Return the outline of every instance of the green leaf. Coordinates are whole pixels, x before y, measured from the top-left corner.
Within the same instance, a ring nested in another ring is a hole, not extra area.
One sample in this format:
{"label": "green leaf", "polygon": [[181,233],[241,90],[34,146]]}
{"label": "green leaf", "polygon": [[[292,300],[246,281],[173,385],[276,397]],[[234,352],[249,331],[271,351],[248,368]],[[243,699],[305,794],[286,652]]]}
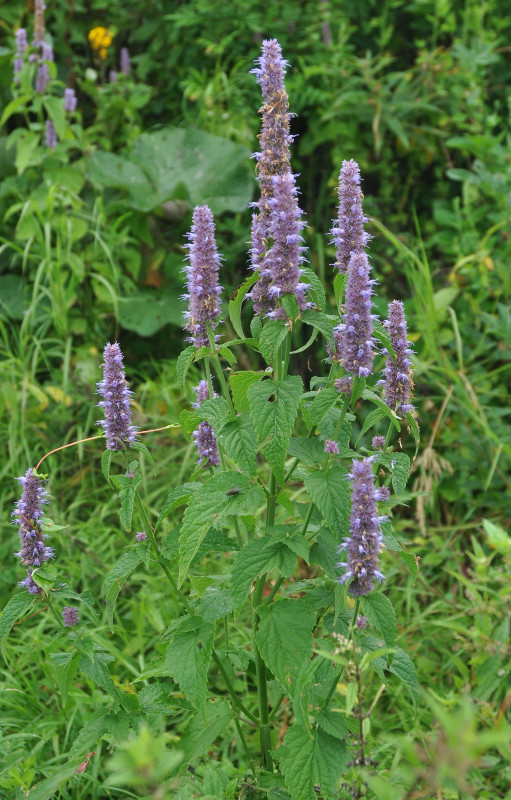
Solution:
{"label": "green leaf", "polygon": [[227,589],[214,585],[210,585],[205,590],[200,601],[199,607],[199,611],[204,620],[211,622],[221,619],[233,612],[233,600],[231,592]]}
{"label": "green leaf", "polygon": [[265,449],[265,454],[268,462],[278,482],[283,485],[285,480],[284,469],[288,445],[293,429],[303,386],[300,376],[288,376],[280,384],[272,380],[265,380],[260,383],[254,383],[248,390],[251,414],[259,443],[263,443],[269,436],[270,440]]}
{"label": "green leaf", "polygon": [[207,723],[201,715],[195,714],[180,741],[179,746],[184,752],[184,758],[185,764],[193,762],[207,750],[219,736],[223,734],[232,717],[226,703],[222,701],[218,701],[207,705]]}
{"label": "green leaf", "polygon": [[407,454],[400,452],[378,455],[378,461],[383,464],[391,472],[393,489],[396,495],[402,495],[406,488],[410,467],[410,459]]}
{"label": "green leaf", "polygon": [[260,622],[255,638],[260,653],[265,662],[280,683],[284,691],[292,696],[295,683],[312,659],[313,643],[312,632],[316,622],[316,614],[299,600],[283,599],[269,606],[259,606],[258,611]]}
{"label": "green leaf", "polygon": [[187,698],[196,709],[204,708],[206,701],[206,688],[208,668],[213,648],[214,638],[214,625],[198,616],[194,616],[183,619],[174,631],[166,653],[166,663],[170,674],[176,681]]}
{"label": "green leaf", "polygon": [[72,760],[60,765],[58,769],[49,777],[34,786],[30,790],[26,796],[27,800],[48,800],[55,797],[55,794],[62,785],[66,781],[76,774],[77,770],[80,765],[78,760]]}
{"label": "green leaf", "polygon": [[[237,363],[237,358],[232,352],[230,348],[226,345],[219,347],[218,351],[221,356],[227,361],[230,366],[232,366]],[[247,341],[252,341],[250,340],[244,340]]]}
{"label": "green leaf", "polygon": [[278,348],[285,339],[289,331],[289,326],[282,320],[270,320],[265,322],[259,337],[259,345],[260,351],[267,364],[270,365],[274,362]]}
{"label": "green leaf", "polygon": [[74,740],[69,752],[70,758],[78,757],[82,757],[90,751],[96,744],[106,731],[106,714],[102,712],[97,712],[88,721],[84,727],[80,731]]}
{"label": "green leaf", "polygon": [[366,418],[364,422],[356,444],[358,444],[366,432],[376,425],[379,421],[385,417],[384,413],[381,409],[377,408],[369,413]]}
{"label": "green leaf", "polygon": [[337,322],[332,318],[323,313],[312,310],[307,310],[302,313],[301,318],[303,322],[319,330],[327,340],[331,347],[334,347],[333,327]]}
{"label": "green leaf", "polygon": [[335,465],[328,470],[318,471],[313,472],[305,478],[305,485],[314,502],[318,507],[325,519],[339,539],[346,537],[349,529],[350,499],[349,484],[347,478],[347,473],[341,466]]}
{"label": "green leaf", "polygon": [[242,413],[249,410],[248,389],[252,384],[261,380],[265,377],[266,373],[262,371],[258,372],[250,371],[244,371],[231,374],[229,379],[230,387],[232,394],[234,406],[238,412]]}
{"label": "green leaf", "polygon": [[15,595],[8,601],[3,610],[0,619],[0,645],[5,658],[5,651],[4,649],[5,641],[9,635],[12,628],[16,621],[26,614],[34,602],[34,596],[25,591]]}
{"label": "green leaf", "polygon": [[[137,489],[142,480],[141,474],[137,470],[131,478],[125,475],[116,475],[110,480],[119,491],[119,496],[121,503],[121,507],[119,511],[119,517],[122,525],[127,532],[131,531],[133,512],[133,508]],[[136,461],[130,464],[130,469],[137,469],[138,465]]]}
{"label": "green leaf", "polygon": [[82,656],[78,665],[80,670],[91,680],[98,686],[106,692],[115,700],[123,706],[127,706],[127,710],[130,710],[130,703],[127,696],[116,687],[109,673],[107,663],[112,659],[107,654],[96,652],[94,661],[87,655]]}
{"label": "green leaf", "polygon": [[64,138],[66,126],[64,104],[62,98],[54,96],[47,96],[43,98],[43,104],[49,117],[53,122],[58,139],[61,140]]}
{"label": "green leaf", "polygon": [[[213,524],[217,524],[229,514],[236,513],[239,507],[238,500],[246,502],[246,492],[249,486],[248,478],[244,475],[233,471],[229,471],[214,476],[193,495],[193,503],[186,509],[180,534],[179,575],[178,585],[181,586],[186,576],[189,567],[202,541]],[[237,495],[231,496],[226,494],[233,489],[240,489]]]}
{"label": "green leaf", "polygon": [[348,753],[347,746],[340,742],[338,738],[332,736],[321,728],[316,730],[314,748],[314,783],[320,786],[321,793],[324,797],[333,796],[338,796],[339,784],[340,779],[346,765],[348,758]]}
{"label": "green leaf", "polygon": [[414,457],[416,456],[419,448],[420,440],[420,433],[419,426],[412,412],[408,412],[406,415],[407,422],[414,438],[415,445],[416,447]]}
{"label": "green leaf", "polygon": [[[232,571],[231,580],[233,603],[236,615],[243,605],[249,593],[251,585],[256,578],[276,567],[284,577],[290,577],[296,565],[296,554],[286,536],[287,530],[284,525],[284,534],[278,526],[275,535],[252,540],[239,551],[235,559]],[[294,542],[295,550],[298,545]]]}
{"label": "green leaf", "polygon": [[389,334],[388,334],[386,329],[383,325],[379,320],[373,320],[373,335],[376,340],[379,341],[388,352],[394,361],[396,357]]}
{"label": "green leaf", "polygon": [[146,287],[138,289],[136,294],[125,297],[119,299],[119,308],[118,315],[119,321],[123,328],[137,332],[140,336],[149,337],[168,324],[181,327],[185,308],[185,304],[177,299],[173,290],[160,288],[156,289]]}
{"label": "green leaf", "polygon": [[326,294],[322,283],[320,279],[313,270],[306,268],[302,274],[302,282],[310,285],[308,292],[310,298],[324,313],[326,305]]}
{"label": "green leaf", "polygon": [[176,364],[176,375],[178,383],[182,389],[184,389],[186,376],[190,366],[193,362],[197,349],[194,345],[191,345],[186,348],[179,354]]}
{"label": "green leaf", "polygon": [[231,413],[227,401],[222,397],[218,396],[213,398],[208,399],[202,402],[196,413],[200,420],[204,420],[214,428],[216,434],[220,432],[222,428],[231,417]]}
{"label": "green leaf", "polygon": [[144,550],[143,547],[136,546],[124,552],[120,559],[114,565],[107,576],[105,584],[107,621],[111,629],[113,626],[113,613],[116,601],[122,587],[129,576],[143,561]]}
{"label": "green leaf", "polygon": [[190,482],[182,485],[170,492],[164,503],[156,524],[156,528],[158,528],[162,520],[166,518],[172,511],[189,502],[194,493],[202,487],[203,483],[194,482]]}
{"label": "green leaf", "polygon": [[407,566],[412,576],[414,586],[419,572],[419,557],[411,553],[400,550],[400,556]]}
{"label": "green leaf", "polygon": [[15,162],[16,167],[18,174],[22,174],[30,163],[32,162],[32,158],[39,145],[40,139],[39,134],[33,131],[26,131],[23,136],[18,139]]}
{"label": "green leaf", "polygon": [[288,293],[281,296],[281,304],[288,318],[293,324],[300,316],[300,307],[299,307],[296,295]]}
{"label": "green leaf", "polygon": [[257,446],[256,437],[252,420],[248,411],[224,425],[217,434],[217,438],[220,444],[223,448],[228,456],[236,465],[250,476],[255,476],[256,468],[256,456]]}
{"label": "green leaf", "polygon": [[80,657],[80,653],[75,651],[70,653],[54,653],[50,654],[50,658],[53,664],[55,672],[57,684],[62,698],[62,704],[65,708],[69,690],[72,686],[74,677],[77,669]]}
{"label": "green leaf", "polygon": [[392,423],[398,432],[400,432],[400,420],[383,400],[370,389],[365,389],[362,393],[362,397],[373,402]]}
{"label": "green leaf", "polygon": [[303,404],[303,413],[304,419],[309,430],[318,426],[330,410],[335,406],[339,399],[339,394],[335,388],[328,388],[320,390],[311,402]]}
{"label": "green leaf", "polygon": [[388,669],[403,681],[410,690],[415,701],[418,695],[419,684],[414,664],[410,657],[405,651],[400,648],[396,648],[392,664]]}
{"label": "green leaf", "polygon": [[179,417],[181,428],[185,434],[190,435],[195,431],[198,426],[200,422],[200,418],[196,411],[182,410]]}
{"label": "green leaf", "polygon": [[2,116],[0,120],[0,128],[2,128],[7,120],[21,108],[26,102],[30,100],[30,94],[24,94],[14,99],[7,104],[4,109]]}
{"label": "green leaf", "polygon": [[279,759],[282,772],[285,779],[286,786],[290,793],[293,800],[313,800],[316,796],[314,789],[314,739],[310,732],[305,726],[295,723],[287,730],[282,746],[274,753]]}
{"label": "green leaf", "polygon": [[335,738],[342,741],[348,737],[350,733],[345,716],[340,712],[333,710],[328,710],[320,713],[317,717],[318,726],[326,733]]}
{"label": "green leaf", "polygon": [[334,536],[329,529],[322,528],[316,540],[311,549],[310,555],[311,563],[320,565],[329,577],[335,580],[339,578],[339,571],[336,565],[339,560],[337,551],[340,541],[338,537]]}
{"label": "green leaf", "polygon": [[154,458],[146,445],[142,441],[136,440],[130,444],[129,448],[136,451],[140,453],[154,463]]}
{"label": "green leaf", "polygon": [[140,708],[143,713],[168,713],[169,707],[169,689],[160,683],[153,683],[142,688],[138,693],[138,697]]}
{"label": "green leaf", "polygon": [[377,632],[382,635],[385,643],[389,648],[393,648],[396,640],[396,617],[394,609],[389,599],[383,594],[373,592],[361,598],[363,612],[372,628]]}
{"label": "green leaf", "polygon": [[340,307],[341,301],[344,297],[348,276],[347,274],[338,273],[334,279],[334,292],[335,296],[336,306],[338,308]]}
{"label": "green leaf", "polygon": [[316,437],[314,438],[292,438],[289,443],[288,450],[289,455],[299,459],[303,463],[310,466],[315,466],[326,457],[324,451],[324,446],[320,439]]}
{"label": "green leaf", "polygon": [[241,310],[243,302],[249,290],[258,279],[258,274],[254,273],[247,278],[244,282],[234,293],[229,303],[228,310],[231,323],[236,333],[242,340],[245,336],[241,322]]}

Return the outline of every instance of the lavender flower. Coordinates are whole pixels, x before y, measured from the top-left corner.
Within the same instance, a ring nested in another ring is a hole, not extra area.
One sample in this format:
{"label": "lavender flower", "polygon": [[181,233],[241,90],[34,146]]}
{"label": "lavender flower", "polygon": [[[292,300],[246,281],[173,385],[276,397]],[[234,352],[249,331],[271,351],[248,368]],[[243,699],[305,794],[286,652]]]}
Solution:
{"label": "lavender flower", "polygon": [[350,260],[346,293],[346,311],[344,321],[334,329],[334,337],[336,356],[348,372],[359,377],[364,377],[370,374],[374,357],[374,342],[372,336],[372,287],[375,281],[370,278],[370,265],[366,253],[354,253]]}
{"label": "lavender flower", "polygon": [[128,48],[124,47],[125,48],[121,48],[120,57],[120,67],[121,71],[125,76],[129,76],[131,67],[130,57]]}
{"label": "lavender flower", "polygon": [[376,435],[372,439],[371,445],[373,450],[383,450],[383,449],[385,445],[385,437],[380,435]]}
{"label": "lavender flower", "polygon": [[[212,427],[205,420],[199,424],[197,429],[193,434],[199,457],[198,464],[205,468],[220,465],[220,459],[217,441]],[[203,402],[210,398],[209,387],[207,381],[201,380],[198,385],[194,390],[196,393],[196,402],[192,404],[194,408],[198,409]],[[213,390],[213,397],[217,396]]]}
{"label": "lavender flower", "polygon": [[393,410],[403,415],[415,409],[410,402],[413,389],[413,379],[410,367],[411,363],[410,355],[412,354],[411,344],[407,340],[407,327],[403,303],[394,299],[389,305],[388,312],[388,319],[384,323],[390,338],[396,357],[394,361],[389,353],[386,360],[384,390],[384,398],[387,405]]}
{"label": "lavender flower", "polygon": [[115,83],[117,80],[117,72],[114,70],[110,70],[109,73],[109,83]]}
{"label": "lavender flower", "polygon": [[108,343],[104,350],[103,380],[97,383],[98,392],[103,399],[97,405],[104,409],[105,419],[98,423],[105,431],[107,449],[114,451],[121,449],[135,441],[136,429],[132,424],[129,398],[132,393],[128,388],[125,377],[122,353],[118,343],[112,344]]}
{"label": "lavender flower", "polygon": [[45,141],[47,149],[53,149],[58,145],[58,140],[54,125],[52,121],[48,119],[45,124]]}
{"label": "lavender flower", "polygon": [[22,70],[24,62],[24,55],[28,45],[26,29],[20,28],[15,32],[16,44],[16,51],[14,63],[14,80],[19,81],[18,73]]}
{"label": "lavender flower", "polygon": [[347,396],[351,396],[353,380],[351,376],[344,376],[334,381],[334,385],[338,392]]}
{"label": "lavender flower", "polygon": [[348,550],[348,562],[341,562],[336,566],[345,568],[345,574],[338,580],[342,584],[352,579],[348,590],[353,597],[368,594],[374,587],[374,579],[383,581],[384,577],[379,570],[379,554],[382,543],[381,523],[387,518],[379,516],[376,503],[377,497],[371,465],[373,458],[369,457],[359,461],[353,460],[352,472],[348,476],[352,484],[351,494],[350,535],[340,547]]}
{"label": "lavender flower", "polygon": [[380,487],[380,488],[376,490],[376,495],[375,493],[376,500],[385,502],[386,501],[390,498],[390,490],[386,487]]}
{"label": "lavender flower", "polygon": [[15,519],[15,523],[19,526],[19,533],[21,544],[20,550],[16,555],[27,568],[27,576],[19,585],[24,587],[32,594],[40,593],[40,587],[33,581],[31,568],[39,567],[43,563],[54,556],[53,549],[45,544],[47,535],[43,533],[41,522],[43,515],[42,507],[48,503],[48,494],[44,487],[43,479],[35,474],[31,467],[24,476],[17,478],[23,488],[21,499],[16,504],[12,515]]}
{"label": "lavender flower", "polygon": [[207,205],[195,207],[193,214],[193,222],[191,231],[188,235],[191,244],[185,246],[189,251],[190,265],[186,267],[188,293],[182,297],[189,301],[188,311],[185,313],[186,327],[192,336],[188,340],[198,347],[209,344],[207,328],[208,323],[213,331],[219,322],[220,307],[219,298],[222,289],[218,284],[218,274],[220,261],[215,240],[215,230],[213,214]]}
{"label": "lavender flower", "polygon": [[137,541],[140,542],[147,540],[147,534],[143,531],[139,532],[137,532],[136,537]]}
{"label": "lavender flower", "polygon": [[324,444],[324,452],[334,455],[338,455],[339,453],[339,448],[338,443],[332,440],[328,439],[327,439]]}
{"label": "lavender flower", "polygon": [[34,32],[33,43],[37,46],[42,45],[44,41],[45,29],[45,13],[46,5],[44,0],[35,0],[34,9]]}
{"label": "lavender flower", "polygon": [[48,63],[53,61],[53,51],[52,46],[44,42],[43,42],[41,47],[43,63],[38,67],[36,79],[36,91],[43,94],[46,90],[50,80],[50,75]]}
{"label": "lavender flower", "polygon": [[357,615],[355,626],[361,630],[365,630],[367,626],[367,618],[363,615]]}
{"label": "lavender flower", "polygon": [[65,112],[72,112],[76,110],[77,104],[77,100],[74,89],[70,87],[66,87],[64,91],[64,108]]}
{"label": "lavender flower", "polygon": [[65,607],[62,612],[63,621],[65,626],[70,627],[79,623],[79,612],[77,607]]}
{"label": "lavender flower", "polygon": [[338,193],[339,199],[338,220],[334,222],[332,230],[333,242],[336,247],[336,261],[334,266],[343,274],[347,273],[352,253],[363,253],[370,237],[364,230],[364,225],[368,220],[362,211],[362,194],[360,186],[360,172],[358,164],[354,161],[342,161],[342,167],[340,172]]}

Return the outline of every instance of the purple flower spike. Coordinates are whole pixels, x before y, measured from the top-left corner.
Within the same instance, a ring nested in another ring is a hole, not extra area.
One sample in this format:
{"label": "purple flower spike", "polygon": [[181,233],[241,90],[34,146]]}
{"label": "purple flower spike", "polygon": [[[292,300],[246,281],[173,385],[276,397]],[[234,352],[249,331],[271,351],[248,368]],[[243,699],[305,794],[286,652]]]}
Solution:
{"label": "purple flower spike", "polygon": [[349,266],[346,293],[346,310],[344,321],[334,329],[334,338],[336,349],[336,357],[350,374],[359,377],[365,377],[370,374],[374,357],[374,342],[372,336],[372,287],[375,281],[370,278],[370,265],[366,253],[354,253],[351,258]]}
{"label": "purple flower spike", "polygon": [[351,396],[353,379],[349,376],[345,376],[335,380],[334,385],[338,392],[347,396]]}
{"label": "purple flower spike", "polygon": [[214,330],[219,321],[221,288],[218,284],[218,276],[220,260],[215,240],[215,230],[213,214],[208,206],[198,206],[194,208],[192,228],[188,236],[190,244],[185,246],[189,251],[189,264],[186,268],[188,293],[182,297],[188,300],[188,310],[185,314],[186,326],[191,335],[188,340],[198,347],[209,344],[207,324]]}
{"label": "purple flower spike", "polygon": [[383,449],[385,445],[385,437],[380,435],[376,435],[372,439],[371,445],[373,450],[383,450]]}
{"label": "purple flower spike", "polygon": [[45,124],[45,141],[47,149],[53,149],[58,145],[58,140],[54,125],[52,121],[48,119]]}
{"label": "purple flower spike", "polygon": [[62,612],[63,621],[65,626],[70,627],[75,625],[79,623],[79,612],[77,607],[65,607]]}
{"label": "purple flower spike", "polygon": [[339,448],[338,443],[332,440],[327,439],[324,444],[324,452],[334,455],[338,455],[339,453]]}
{"label": "purple flower spike", "polygon": [[136,537],[137,541],[140,542],[147,540],[147,534],[143,531],[139,532],[137,532]]}
{"label": "purple flower spike", "polygon": [[19,81],[18,73],[22,70],[24,62],[24,55],[28,45],[27,34],[25,28],[20,28],[15,32],[16,46],[16,51],[14,63],[14,80]]}
{"label": "purple flower spike", "polygon": [[343,274],[347,273],[352,253],[363,253],[370,236],[364,230],[364,225],[369,219],[362,213],[362,194],[360,186],[361,179],[358,165],[354,160],[343,161],[339,177],[339,185],[338,194],[339,198],[338,219],[334,221],[332,230],[333,242],[336,247],[336,261],[334,266]]}
{"label": "purple flower spike", "polygon": [[115,83],[117,80],[117,72],[114,70],[110,70],[109,73],[109,83]]}
{"label": "purple flower spike", "polygon": [[72,112],[76,110],[77,104],[77,100],[74,88],[66,87],[64,91],[64,108],[65,112]]}
{"label": "purple flower spike", "polygon": [[[217,441],[212,427],[204,420],[193,433],[199,457],[198,464],[206,468],[219,465],[220,459]],[[199,384],[194,390],[196,393],[196,402],[192,404],[194,408],[198,409],[203,402],[210,398],[209,386],[205,380],[201,380]],[[218,396],[213,390],[213,397]]]}
{"label": "purple flower spike", "polygon": [[122,449],[135,441],[136,429],[131,423],[131,413],[129,398],[132,394],[126,383],[122,353],[118,343],[112,344],[108,343],[104,350],[103,379],[97,385],[98,392],[103,399],[97,405],[104,409],[105,419],[98,423],[105,431],[107,449],[114,451]]}
{"label": "purple flower spike", "polygon": [[413,379],[410,367],[412,354],[411,343],[407,341],[407,327],[403,303],[394,299],[389,305],[388,312],[388,319],[384,323],[390,338],[396,357],[394,361],[389,353],[386,360],[384,390],[384,398],[387,405],[394,411],[403,415],[414,410],[414,406],[410,402],[413,390]]}
{"label": "purple flower spike", "polygon": [[121,71],[125,76],[129,76],[131,67],[130,57],[128,48],[124,47],[125,48],[121,48],[120,57],[120,67]]}
{"label": "purple flower spike", "polygon": [[352,472],[348,476],[352,484],[351,493],[350,535],[339,549],[348,549],[348,562],[341,562],[336,566],[345,568],[345,574],[338,579],[341,584],[351,580],[348,591],[354,597],[367,594],[374,589],[374,580],[383,581],[384,577],[379,570],[379,554],[382,543],[381,523],[387,519],[378,515],[377,504],[378,494],[375,487],[371,464],[373,459],[369,457],[359,461],[353,460]]}
{"label": "purple flower spike", "polygon": [[367,626],[367,618],[363,615],[357,615],[356,622],[356,627],[360,629],[361,630],[365,630]]}
{"label": "purple flower spike", "polygon": [[43,479],[35,474],[31,467],[25,475],[17,479],[23,488],[21,499],[16,504],[12,515],[15,519],[15,524],[19,525],[19,533],[21,545],[20,551],[16,555],[27,568],[27,576],[19,585],[24,587],[32,594],[38,594],[41,590],[33,580],[31,568],[35,568],[54,556],[53,549],[45,544],[47,537],[43,532],[41,521],[43,514],[42,507],[48,503],[48,494],[44,487]]}
{"label": "purple flower spike", "polygon": [[44,42],[41,45],[43,63],[38,67],[36,79],[36,91],[42,94],[44,94],[50,81],[50,74],[48,64],[47,62],[53,62],[53,51],[52,46]]}

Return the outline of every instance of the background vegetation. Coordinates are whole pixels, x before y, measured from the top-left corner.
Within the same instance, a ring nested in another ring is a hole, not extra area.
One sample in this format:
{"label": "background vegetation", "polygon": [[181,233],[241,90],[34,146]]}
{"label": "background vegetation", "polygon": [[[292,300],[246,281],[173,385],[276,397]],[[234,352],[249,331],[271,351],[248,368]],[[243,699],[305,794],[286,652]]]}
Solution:
{"label": "background vegetation", "polygon": [[[331,286],[333,253],[328,236],[341,160],[356,158],[364,178],[365,210],[373,221],[371,251],[382,297],[404,299],[415,350],[416,395],[423,445],[415,461],[413,490],[396,526],[422,563],[417,582],[397,571],[388,575],[398,610],[399,634],[415,661],[424,692],[413,717],[406,702],[382,706],[373,723],[377,758],[386,768],[417,774],[427,789],[409,797],[511,797],[509,747],[498,735],[509,709],[509,618],[511,543],[499,529],[509,527],[511,312],[509,220],[511,195],[509,22],[497,1],[389,0],[276,2],[169,0],[47,4],[47,27],[55,49],[56,80],[77,88],[78,113],[62,126],[63,144],[54,155],[25,135],[27,112],[35,125],[38,108],[11,108],[13,35],[19,25],[32,29],[31,7],[15,0],[3,9],[0,90],[3,117],[0,135],[0,230],[1,464],[0,500],[4,525],[1,547],[0,603],[4,605],[21,575],[14,557],[16,530],[8,524],[19,475],[55,446],[96,433],[95,389],[104,342],[120,338],[136,400],[136,423],[147,428],[172,423],[189,403],[177,385],[174,359],[181,349],[182,242],[195,202],[211,202],[216,214],[226,299],[246,274],[254,165],[247,158],[257,147],[259,87],[248,72],[264,38],[277,37],[291,65],[287,81],[296,135],[293,166],[299,174],[311,261],[326,286]],[[94,691],[84,684],[78,687],[72,717],[62,708],[50,662],[38,654],[49,623],[35,620],[18,628],[6,648],[7,662],[1,686],[5,711],[0,722],[0,793],[16,798],[60,760],[95,707]],[[98,594],[106,572],[127,540],[98,469],[99,449],[85,445],[48,459],[53,518],[68,528],[54,535],[72,584]],[[120,597],[115,637],[99,625],[95,633],[114,657],[120,683],[138,675],[176,604],[159,577],[141,572]],[[178,432],[155,435],[152,448],[159,471],[143,462],[155,498],[192,472],[196,454]],[[140,796],[131,769],[143,774],[164,728],[157,706],[150,737],[109,764],[116,777],[110,796]],[[229,741],[214,755],[222,770],[207,766],[199,779],[181,785],[173,797],[220,797],[234,773]],[[70,782],[62,798],[104,798],[105,758],[97,757],[81,779]],[[97,25],[115,30],[105,63],[89,48],[88,31]],[[107,83],[125,45],[131,52],[132,76]],[[200,175],[192,165],[198,141],[205,156]]]}

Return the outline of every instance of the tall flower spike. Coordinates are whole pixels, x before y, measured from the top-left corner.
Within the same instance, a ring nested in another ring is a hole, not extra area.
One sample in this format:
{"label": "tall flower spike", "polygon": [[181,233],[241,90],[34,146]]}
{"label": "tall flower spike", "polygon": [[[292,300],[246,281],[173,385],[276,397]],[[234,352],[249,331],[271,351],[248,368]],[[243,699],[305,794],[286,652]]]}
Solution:
{"label": "tall flower spike", "polygon": [[132,420],[129,399],[132,393],[128,388],[125,376],[122,353],[118,343],[112,344],[108,343],[104,350],[103,380],[97,383],[98,392],[103,399],[97,405],[104,409],[105,419],[98,423],[105,431],[107,449],[114,451],[121,449],[135,441],[136,429],[132,424]]}
{"label": "tall flower spike", "polygon": [[47,149],[53,149],[58,145],[58,140],[54,125],[52,121],[48,119],[45,124],[45,141]]}
{"label": "tall flower spike", "polygon": [[126,76],[130,76],[131,65],[129,52],[128,48],[124,47],[125,48],[121,48],[120,57],[120,68],[122,73]]}
{"label": "tall flower spike", "polygon": [[344,321],[334,329],[335,355],[336,359],[340,361],[349,374],[356,376],[363,377],[370,375],[374,356],[374,342],[372,336],[372,287],[376,281],[370,279],[370,265],[366,253],[354,253],[351,257],[348,272],[348,279],[346,291],[346,309]]}
{"label": "tall flower spike", "polygon": [[15,81],[19,80],[18,73],[22,70],[24,62],[24,55],[28,46],[27,34],[25,28],[20,28],[15,32],[16,46],[16,51],[14,63],[14,79]]}
{"label": "tall flower spike", "polygon": [[388,312],[388,319],[384,323],[390,338],[396,357],[394,361],[389,353],[386,360],[384,390],[384,398],[387,405],[393,410],[403,415],[413,410],[414,406],[410,402],[413,390],[413,381],[410,357],[412,353],[411,344],[407,339],[407,326],[403,303],[394,299],[389,305]]}
{"label": "tall flower spike", "polygon": [[76,110],[77,104],[77,100],[74,89],[70,87],[66,87],[64,91],[64,112],[72,112]]}
{"label": "tall flower spike", "polygon": [[35,0],[34,9],[34,32],[33,43],[37,46],[42,45],[44,41],[45,29],[45,13],[46,5],[44,0]]}
{"label": "tall flower spike", "polygon": [[381,524],[387,517],[378,516],[377,504],[378,494],[375,487],[371,464],[372,456],[358,461],[354,460],[349,478],[352,484],[351,493],[350,535],[338,550],[347,549],[348,555],[348,562],[340,562],[337,566],[346,570],[339,580],[342,585],[351,579],[348,591],[353,597],[364,596],[374,589],[374,580],[383,581],[384,577],[379,570],[379,554],[382,544]]}
{"label": "tall flower spike", "polygon": [[361,181],[359,166],[354,160],[348,161],[344,160],[340,172],[338,194],[339,198],[338,219],[334,221],[332,231],[333,242],[336,247],[336,261],[334,266],[343,274],[347,273],[352,253],[363,253],[370,238],[369,234],[364,231],[364,224],[369,220],[362,212],[362,194],[360,185]]}
{"label": "tall flower spike", "polygon": [[35,474],[31,467],[25,475],[17,479],[23,488],[21,499],[16,504],[12,515],[15,519],[15,524],[19,525],[19,533],[21,545],[20,551],[16,555],[27,568],[27,576],[19,585],[24,587],[32,594],[38,594],[40,589],[32,578],[32,568],[38,567],[54,555],[53,549],[45,544],[47,537],[43,532],[41,521],[43,514],[42,507],[48,503],[48,494],[44,487],[43,479]]}
{"label": "tall flower spike", "polygon": [[[212,427],[205,420],[199,424],[197,430],[193,433],[199,457],[198,464],[206,468],[219,465],[220,459],[217,441]],[[199,384],[195,389],[196,395],[196,402],[192,404],[194,408],[198,409],[203,402],[210,398],[209,386],[206,381],[201,380]],[[213,390],[213,397],[217,396]]]}
{"label": "tall flower spike", "polygon": [[[300,308],[304,310],[307,305],[305,299],[306,292],[309,286],[300,282],[305,247],[301,244],[303,240],[301,232],[305,224],[302,218],[302,213],[297,202],[297,192],[292,172],[281,176],[274,176],[272,180],[273,188],[273,197],[268,201],[271,208],[270,227],[270,236],[272,244],[267,256],[269,268],[270,285],[268,291],[271,296],[278,298],[285,294],[295,294]],[[286,316],[282,308],[269,314],[269,316]]]}
{"label": "tall flower spike", "polygon": [[53,51],[52,46],[44,42],[41,44],[42,57],[43,63],[38,67],[36,79],[36,91],[43,94],[46,90],[50,79],[50,75],[48,63],[53,61]]}
{"label": "tall flower spike", "polygon": [[207,205],[195,207],[191,231],[188,235],[191,244],[185,246],[189,251],[189,258],[190,264],[186,268],[188,293],[182,296],[188,301],[188,309],[185,313],[186,327],[191,334],[189,341],[198,347],[209,344],[207,328],[208,323],[213,331],[219,322],[221,288],[218,284],[218,276],[220,260],[215,240],[215,230],[213,214]]}
{"label": "tall flower spike", "polygon": [[261,88],[263,98],[261,131],[259,137],[261,152],[255,154],[258,164],[258,178],[261,193],[259,201],[256,205],[258,213],[253,220],[252,230],[251,265],[253,269],[259,269],[259,278],[251,293],[255,313],[263,315],[274,309],[276,296],[269,293],[271,278],[269,263],[264,263],[264,257],[269,248],[270,229],[272,210],[270,202],[274,195],[273,176],[290,174],[290,145],[293,139],[290,133],[290,118],[288,98],[284,83],[284,77],[288,64],[282,57],[281,47],[277,40],[264,40],[262,46],[262,53],[260,58],[256,60],[256,66],[251,72],[255,74]]}

